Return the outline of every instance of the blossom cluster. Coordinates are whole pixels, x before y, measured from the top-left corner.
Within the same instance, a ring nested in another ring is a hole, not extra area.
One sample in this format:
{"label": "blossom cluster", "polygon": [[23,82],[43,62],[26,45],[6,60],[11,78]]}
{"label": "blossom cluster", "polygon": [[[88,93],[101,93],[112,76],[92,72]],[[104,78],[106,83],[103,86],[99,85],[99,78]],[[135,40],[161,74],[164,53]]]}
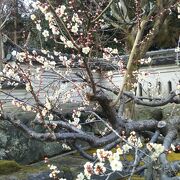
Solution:
{"label": "blossom cluster", "polygon": [[27,104],[21,101],[20,101],[13,99],[12,101],[12,105],[17,106],[15,107],[21,108],[25,111],[30,111],[35,112],[35,110],[32,105]]}
{"label": "blossom cluster", "polygon": [[112,151],[106,151],[103,149],[97,149],[96,153],[93,155],[98,157],[99,162],[94,163],[88,162],[85,163],[84,168],[84,173],[85,174],[81,173],[78,175],[76,180],[85,179],[85,176],[88,179],[90,179],[92,175],[105,175],[105,174],[107,170],[106,165],[109,164],[113,172],[116,171],[122,171],[123,167],[122,162],[120,160],[120,155],[122,155],[123,151],[119,148],[118,147],[115,153],[112,153]]}
{"label": "blossom cluster", "polygon": [[62,178],[59,179],[58,176],[58,175],[60,172],[57,166],[54,165],[49,163],[49,160],[46,156],[44,160],[44,161],[47,165],[47,166],[50,170],[51,171],[49,175],[50,178],[54,179],[65,180],[67,180]]}
{"label": "blossom cluster", "polygon": [[71,150],[71,147],[65,143],[63,143],[62,146],[63,149],[66,150]]}
{"label": "blossom cluster", "polygon": [[79,124],[80,120],[81,112],[78,110],[73,110],[72,118],[72,122],[70,119],[69,122],[69,123],[78,128],[79,129],[81,129],[81,125]]}
{"label": "blossom cluster", "polygon": [[21,83],[22,78],[19,73],[19,69],[17,64],[16,63],[12,63],[10,66],[10,64],[6,64],[3,69],[3,70],[0,74],[0,79],[1,81],[5,81],[8,77],[7,85],[12,85],[16,86],[20,83]]}
{"label": "blossom cluster", "polygon": [[140,64],[150,64],[152,61],[151,57],[146,58],[140,59]]}
{"label": "blossom cluster", "polygon": [[[32,3],[32,8],[33,6],[36,10],[40,10],[44,15],[46,21],[48,22],[49,28],[54,36],[60,35],[60,39],[63,44],[64,42],[65,47],[72,48],[74,48],[74,45],[71,39],[70,41],[64,34],[60,33],[61,30],[59,28],[57,23],[56,18],[49,8],[49,5],[45,3],[41,3],[40,1],[37,1]],[[59,17],[65,24],[66,28],[70,31],[76,35],[79,30],[80,26],[82,25],[82,21],[80,17],[79,17],[77,13],[73,13],[73,14],[70,20],[70,15],[66,12],[66,8],[67,9],[65,5],[62,5],[55,8],[55,12],[58,18]],[[48,29],[45,29],[42,31],[41,20],[38,19],[34,13],[33,15],[32,13],[31,18],[34,22],[36,25],[37,30],[38,30],[43,33],[42,34],[46,41],[50,36],[50,33]],[[82,50],[85,54],[88,53],[88,48],[87,50],[86,48]]]}
{"label": "blossom cluster", "polygon": [[48,166],[51,171],[51,173],[49,175],[50,178],[57,178],[57,176],[60,172],[57,167],[58,166],[52,165],[48,165]]}
{"label": "blossom cluster", "polygon": [[130,134],[130,135],[127,140],[130,145],[133,146],[140,148],[143,146],[141,140],[139,136],[138,138],[135,131],[132,131]]}
{"label": "blossom cluster", "polygon": [[163,145],[162,144],[152,143],[148,143],[146,146],[149,151],[151,152],[151,157],[153,161],[154,159],[154,161],[158,159],[159,155],[165,151],[163,150],[165,150]]}
{"label": "blossom cluster", "polygon": [[[31,14],[31,20],[35,23],[36,27],[36,28],[42,35],[47,41],[49,37],[50,38],[53,39],[52,38],[57,42],[64,45],[65,48],[75,49],[79,51],[81,48],[81,54],[87,55],[93,50],[94,40],[93,32],[95,32],[98,28],[103,29],[103,28],[105,24],[104,20],[101,18],[96,21],[98,22],[95,22],[95,26],[90,27],[90,29],[87,28],[85,24],[88,24],[89,19],[84,18],[86,17],[84,13],[81,9],[77,8],[74,2],[68,1],[66,5],[64,4],[59,5],[58,7],[54,7],[54,11],[51,11],[51,6],[47,3],[43,3],[39,1],[37,1],[32,3],[32,7],[36,10],[41,12],[43,15],[48,24],[48,28],[43,29],[42,25],[41,20],[34,12],[34,14]],[[99,50],[102,50],[103,58],[108,60],[113,56],[118,54],[118,49],[116,48],[113,49],[109,47],[105,48],[103,48],[99,47]],[[101,12],[97,10],[96,15]],[[115,37],[114,42],[118,42],[116,38]],[[103,4],[103,3],[99,6],[100,8]]]}
{"label": "blossom cluster", "polygon": [[118,54],[118,49],[117,48],[113,49],[109,47],[105,48],[103,50],[103,59],[108,60],[112,59],[111,58],[112,56],[113,58],[113,56]]}

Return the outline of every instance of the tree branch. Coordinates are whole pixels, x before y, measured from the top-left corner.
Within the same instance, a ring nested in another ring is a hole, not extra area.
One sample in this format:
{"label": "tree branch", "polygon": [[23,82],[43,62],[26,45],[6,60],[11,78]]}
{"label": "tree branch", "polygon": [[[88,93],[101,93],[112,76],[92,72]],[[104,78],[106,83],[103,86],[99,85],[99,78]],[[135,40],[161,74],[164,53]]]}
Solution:
{"label": "tree branch", "polygon": [[174,103],[174,102],[178,103],[180,98],[175,97],[178,95],[174,92],[175,91],[171,92],[167,98],[165,99],[151,99],[151,101],[144,101],[143,102],[142,97],[138,97],[136,96],[131,92],[123,92],[124,95],[132,99],[136,104],[141,105],[148,106],[152,107],[163,106],[169,103]]}

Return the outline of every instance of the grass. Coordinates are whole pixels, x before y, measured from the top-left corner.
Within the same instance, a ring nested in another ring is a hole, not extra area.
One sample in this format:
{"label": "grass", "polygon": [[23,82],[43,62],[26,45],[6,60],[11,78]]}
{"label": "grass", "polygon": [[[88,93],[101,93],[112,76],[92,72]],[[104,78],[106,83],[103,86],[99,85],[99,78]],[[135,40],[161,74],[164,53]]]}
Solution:
{"label": "grass", "polygon": [[167,158],[169,161],[173,161],[180,160],[180,153],[176,153],[172,152],[173,153],[168,154]]}
{"label": "grass", "polygon": [[21,168],[21,166],[17,163],[14,161],[0,160],[0,175],[9,174],[10,173],[19,171]]}
{"label": "grass", "polygon": [[46,165],[36,166],[32,167],[34,166],[24,165],[20,165],[16,162],[14,161],[4,160],[0,160],[0,176],[5,175],[10,175],[10,174],[19,177],[17,178],[22,178],[26,176],[28,174],[33,173],[37,173],[41,171],[44,171],[48,169]]}

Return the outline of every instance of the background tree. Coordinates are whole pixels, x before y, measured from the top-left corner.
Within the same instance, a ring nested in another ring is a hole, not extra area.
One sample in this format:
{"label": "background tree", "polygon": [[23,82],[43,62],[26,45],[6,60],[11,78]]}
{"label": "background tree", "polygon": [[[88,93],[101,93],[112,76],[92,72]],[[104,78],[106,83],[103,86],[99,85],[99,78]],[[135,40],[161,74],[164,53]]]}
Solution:
{"label": "background tree", "polygon": [[1,72],[3,68],[2,65],[2,60],[4,57],[4,49],[3,34],[3,29],[10,15],[11,6],[11,2],[9,1],[0,1],[1,5],[0,3],[1,7],[0,12],[0,62],[1,60],[0,64],[0,68]]}

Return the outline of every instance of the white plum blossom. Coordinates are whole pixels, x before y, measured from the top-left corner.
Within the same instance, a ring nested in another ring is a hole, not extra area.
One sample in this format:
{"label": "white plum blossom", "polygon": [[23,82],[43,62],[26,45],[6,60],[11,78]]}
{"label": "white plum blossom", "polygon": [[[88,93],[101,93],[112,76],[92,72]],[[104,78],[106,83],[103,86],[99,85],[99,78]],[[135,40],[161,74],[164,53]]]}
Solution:
{"label": "white plum blossom", "polygon": [[46,61],[48,60],[42,62],[43,64],[43,66],[42,66],[45,70],[54,69],[55,69],[56,62],[54,61]]}
{"label": "white plum blossom", "polygon": [[115,152],[117,153],[114,153],[108,157],[108,159],[110,162],[114,160],[118,160],[119,161],[120,160],[120,156],[119,153]]}
{"label": "white plum blossom", "polygon": [[61,14],[65,14],[64,13],[66,9],[66,6],[65,5],[61,5],[60,10],[61,10]]}
{"label": "white plum blossom", "polygon": [[84,180],[85,178],[84,174],[81,172],[82,173],[78,174],[76,180]]}
{"label": "white plum blossom", "polygon": [[17,55],[17,51],[14,50],[11,52],[12,56],[16,56]]}
{"label": "white plum blossom", "polygon": [[123,153],[123,151],[119,146],[116,151],[119,155],[122,155]]}
{"label": "white plum blossom", "polygon": [[109,53],[103,53],[103,59],[108,60],[110,60],[111,56]]}
{"label": "white plum blossom", "polygon": [[30,18],[32,18],[30,19],[34,21],[36,18],[35,14],[31,14]]}
{"label": "white plum blossom", "polygon": [[151,63],[152,62],[152,58],[150,57],[148,57],[147,62],[147,63]]}
{"label": "white plum blossom", "polygon": [[77,110],[73,110],[72,118],[73,116],[73,118],[78,117],[82,116],[81,115],[81,111]]}
{"label": "white plum blossom", "polygon": [[113,49],[109,47],[105,48],[102,50],[104,51],[103,54],[103,58],[107,60],[110,60],[111,56],[118,54],[118,49],[116,48],[117,49]]}
{"label": "white plum blossom", "polygon": [[28,105],[26,105],[26,111],[32,111],[32,106]]}
{"label": "white plum blossom", "polygon": [[44,63],[45,59],[43,56],[37,56],[36,59],[37,62]]}
{"label": "white plum blossom", "polygon": [[144,59],[140,59],[140,64],[144,64],[145,63],[145,59],[143,58]]}
{"label": "white plum blossom", "polygon": [[78,128],[79,129],[81,129],[81,125],[79,123],[80,119],[78,118],[74,118],[73,121],[70,121],[69,119],[69,123],[74,126]]}
{"label": "white plum blossom", "polygon": [[65,37],[61,35],[60,38],[61,41],[65,43],[66,39]]}
{"label": "white plum blossom", "polygon": [[149,151],[152,152],[151,157],[154,161],[157,160],[157,159],[161,153],[163,153],[165,149],[163,145],[162,144],[152,143],[148,143],[146,146]]}
{"label": "white plum blossom", "polygon": [[75,46],[73,45],[72,41],[68,40],[69,41],[65,41],[67,42],[65,43],[67,47],[72,48]]}
{"label": "white plum blossom", "polygon": [[137,132],[133,131],[129,134],[131,135],[128,137],[128,143],[133,146],[135,146],[141,148],[143,146],[141,142],[141,139],[138,137],[137,139],[136,133]]}
{"label": "white plum blossom", "polygon": [[29,92],[32,90],[31,87],[30,83],[26,83],[26,91]]}
{"label": "white plum blossom", "polygon": [[48,117],[50,122],[51,121],[52,121],[54,117],[51,113]]}
{"label": "white plum blossom", "polygon": [[88,54],[90,50],[90,48],[88,47],[84,47],[83,49],[82,47],[82,51],[84,54]]}
{"label": "white plum blossom", "polygon": [[54,50],[53,52],[55,56],[58,56],[60,53]]}
{"label": "white plum blossom", "polygon": [[42,29],[41,25],[39,24],[41,23],[36,23],[36,29],[39,31],[43,30]]}
{"label": "white plum blossom", "polygon": [[45,38],[49,37],[49,31],[48,30],[44,30],[42,33],[42,34]]}
{"label": "white plum blossom", "polygon": [[57,169],[57,166],[51,165],[49,167],[50,170],[54,170]]}
{"label": "white plum blossom", "polygon": [[46,98],[46,100],[45,107],[49,110],[53,109],[52,108],[51,102],[50,102],[48,98]]}
{"label": "white plum blossom", "polygon": [[132,146],[131,146],[127,144],[123,145],[122,148],[124,153],[128,153],[131,148],[132,150]]}
{"label": "white plum blossom", "polygon": [[71,147],[69,146],[65,143],[63,143],[62,146],[63,149],[67,150],[71,150]]}
{"label": "white plum blossom", "polygon": [[171,144],[171,148],[174,152],[176,148],[175,148],[174,144]]}
{"label": "white plum blossom", "polygon": [[73,23],[67,23],[66,26],[67,24],[67,28],[71,28],[72,24]]}
{"label": "white plum blossom", "polygon": [[46,108],[45,108],[41,111],[42,115],[43,116],[45,117],[48,112]]}
{"label": "white plum blossom", "polygon": [[60,172],[57,167],[57,166],[52,165],[48,165],[48,166],[51,171],[51,173],[49,175],[50,178],[55,178],[58,176],[56,175],[60,173]]}
{"label": "white plum blossom", "polygon": [[178,13],[178,19],[180,19],[180,5],[179,3],[177,7]]}
{"label": "white plum blossom", "polygon": [[59,35],[60,33],[57,27],[53,27],[52,29],[52,33],[55,35]]}
{"label": "white plum blossom", "polygon": [[22,62],[26,59],[27,55],[25,52],[17,52],[16,57],[17,60],[21,62]]}
{"label": "white plum blossom", "polygon": [[108,77],[112,77],[113,76],[113,72],[112,71],[108,71],[107,74]]}
{"label": "white plum blossom", "polygon": [[106,169],[106,166],[105,168],[104,163],[100,162],[99,162],[95,164],[94,168],[94,172],[96,175],[100,175],[105,173]]}
{"label": "white plum blossom", "polygon": [[72,25],[71,32],[76,33],[78,32],[78,24],[76,23],[73,27]]}
{"label": "white plum blossom", "polygon": [[120,162],[122,161],[116,160],[112,160],[110,163],[110,164],[112,171],[122,171],[123,167],[122,163]]}
{"label": "white plum blossom", "polygon": [[46,13],[45,14],[45,20],[51,21],[53,18],[53,14],[50,12]]}
{"label": "white plum blossom", "polygon": [[175,48],[175,52],[177,53],[180,52],[180,47],[179,46]]}
{"label": "white plum blossom", "polygon": [[72,22],[75,22],[79,24],[82,24],[82,22],[79,17],[77,13],[74,13],[72,18]]}
{"label": "white plum blossom", "polygon": [[93,170],[93,163],[89,162],[85,162],[87,163],[84,165],[84,173],[88,180],[89,178],[90,180],[91,175],[94,173]]}
{"label": "white plum blossom", "polygon": [[114,38],[113,41],[117,43],[118,43],[118,42],[117,38]]}
{"label": "white plum blossom", "polygon": [[47,13],[48,8],[48,4],[42,4],[44,5],[39,5],[39,7],[40,11],[44,14]]}
{"label": "white plum blossom", "polygon": [[36,2],[32,2],[31,5],[35,10],[38,10],[40,3],[41,5],[40,1],[34,1]]}
{"label": "white plum blossom", "polygon": [[35,50],[33,50],[32,53],[33,55],[37,55],[37,51]]}
{"label": "white plum blossom", "polygon": [[180,84],[177,84],[175,92],[177,96],[178,95],[180,94]]}
{"label": "white plum blossom", "polygon": [[111,53],[113,49],[109,47],[103,49],[104,51],[105,52],[110,54]]}
{"label": "white plum blossom", "polygon": [[43,68],[47,70],[51,69],[51,67],[48,61],[45,61],[43,64]]}
{"label": "white plum blossom", "polygon": [[103,149],[97,149],[97,151],[96,151],[98,159],[102,162],[106,160],[105,159],[112,155],[112,152],[110,151],[106,151]]}
{"label": "white plum blossom", "polygon": [[41,49],[41,52],[46,55],[48,52],[47,50],[43,49]]}
{"label": "white plum blossom", "polygon": [[59,17],[62,17],[64,15],[66,8],[66,6],[62,5],[61,5],[60,9],[58,6],[58,9],[57,7],[55,11]]}
{"label": "white plum blossom", "polygon": [[113,54],[118,54],[118,49],[114,49],[110,52]]}

